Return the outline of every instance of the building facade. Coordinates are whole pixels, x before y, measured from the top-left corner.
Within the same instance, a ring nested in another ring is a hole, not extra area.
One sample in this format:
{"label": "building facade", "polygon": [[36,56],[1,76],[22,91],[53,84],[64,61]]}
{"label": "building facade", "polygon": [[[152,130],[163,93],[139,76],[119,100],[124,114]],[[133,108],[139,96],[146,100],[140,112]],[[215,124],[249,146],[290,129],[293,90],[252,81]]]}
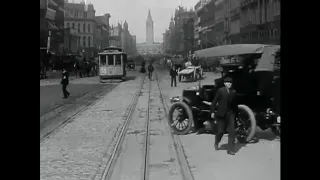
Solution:
{"label": "building facade", "polygon": [[197,25],[198,25],[199,39],[197,45],[197,49],[202,49],[211,47],[217,45],[216,40],[215,25],[216,16],[215,18],[216,12],[216,7],[215,0],[200,0],[200,4],[197,8],[196,13],[199,18]]}
{"label": "building facade", "polygon": [[64,28],[64,53],[69,54],[69,53],[74,54],[78,53],[78,51],[79,37],[76,29],[68,28]]}
{"label": "building facade", "polygon": [[121,41],[122,27],[120,23],[119,22],[116,26],[112,25],[110,28],[109,33],[109,46],[113,46],[122,47]]}
{"label": "building facade", "polygon": [[150,55],[163,54],[163,47],[162,43],[158,43],[156,42],[152,44],[143,43],[139,43],[136,45],[137,49],[137,53],[141,55]]}
{"label": "building facade", "polygon": [[129,55],[133,55],[137,54],[136,40],[136,36],[131,35],[129,30],[129,26],[127,22],[125,21],[122,28],[122,26],[119,22],[117,26],[113,26],[113,24],[110,28],[109,41],[109,46],[115,46],[123,48],[124,52],[125,52]]}
{"label": "building facade", "polygon": [[191,45],[193,40],[194,39],[187,39],[190,37],[185,37],[186,33],[184,32],[186,27],[185,24],[188,24],[188,27],[190,27],[189,24],[192,18],[193,19],[195,16],[195,12],[191,9],[187,9],[179,6],[175,11],[174,20],[175,23],[173,24],[175,25],[174,32],[174,46],[173,51],[180,54],[187,53],[186,50],[189,50],[189,45]]}
{"label": "building facade", "polygon": [[241,16],[240,25],[241,43],[251,43],[272,44],[280,44],[280,30],[281,32],[280,23],[280,0],[240,0]]}
{"label": "building facade", "polygon": [[163,52],[167,54],[172,54],[174,52],[175,44],[174,45],[175,41],[175,33],[174,35],[175,29],[174,20],[172,16],[171,19],[171,20],[169,24],[169,28],[167,29],[163,35]]}
{"label": "building facade", "polygon": [[40,47],[42,48],[46,48],[50,51],[60,54],[63,53],[64,35],[63,25],[64,21],[64,1],[62,0],[40,0]]}
{"label": "building facade", "polygon": [[228,33],[226,38],[227,44],[237,44],[241,43],[240,28],[240,0],[227,0],[226,3],[227,3],[226,16],[226,22],[227,27],[226,28]]}
{"label": "building facade", "polygon": [[95,25],[94,40],[94,44],[95,48],[99,50],[100,51],[104,48],[109,46],[109,20],[111,16],[109,13],[108,13],[101,16],[96,16],[95,19],[96,23]]}
{"label": "building facade", "polygon": [[79,3],[65,3],[65,23],[64,21],[65,28],[68,28],[76,30],[79,39],[78,42],[78,52],[82,53],[84,57],[88,58],[94,56],[94,55],[97,50],[95,49],[94,38],[95,27],[96,23],[95,18],[95,13],[94,6],[91,4],[86,4],[83,2]]}

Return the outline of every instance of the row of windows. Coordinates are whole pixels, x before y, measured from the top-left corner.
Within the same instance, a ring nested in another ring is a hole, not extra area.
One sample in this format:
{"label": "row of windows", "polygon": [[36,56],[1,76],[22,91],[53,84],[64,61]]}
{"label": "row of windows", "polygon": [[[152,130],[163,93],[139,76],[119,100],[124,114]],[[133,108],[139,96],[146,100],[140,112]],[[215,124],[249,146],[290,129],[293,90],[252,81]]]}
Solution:
{"label": "row of windows", "polygon": [[[66,28],[70,27],[69,28],[77,29],[80,34],[81,27],[80,23],[77,23],[77,27],[76,28],[76,23],[71,23],[67,22],[65,25]],[[86,32],[86,28],[87,28],[87,32],[90,33],[91,31],[91,26],[90,24],[86,24],[88,25],[86,26],[85,22],[82,27],[82,32],[84,33]]]}
{"label": "row of windows", "polygon": [[250,9],[250,8],[245,11],[244,10],[241,14],[241,25],[244,26],[245,26],[249,24],[261,24],[275,20],[274,19],[274,17],[280,15],[280,2],[278,1],[273,2],[275,3],[269,3],[265,4],[265,8],[263,8],[262,4],[260,4],[260,8],[257,6],[253,8]]}
{"label": "row of windows", "polygon": [[91,47],[92,45],[92,40],[91,36],[83,36],[82,39],[82,44],[81,41],[81,37],[79,37],[78,41],[78,45],[81,46],[82,45],[84,47]]}
{"label": "row of windows", "polygon": [[272,39],[275,38],[279,38],[280,36],[280,29],[272,29],[274,30],[269,30],[254,32],[246,34],[242,36],[242,39],[249,39],[264,38],[268,38]]}
{"label": "row of windows", "polygon": [[67,17],[83,18],[87,18],[87,13],[86,11],[84,12],[76,10],[70,10],[66,9],[65,12],[64,16]]}
{"label": "row of windows", "polygon": [[121,46],[120,41],[113,40],[109,40],[109,46],[120,46],[120,44]]}
{"label": "row of windows", "polygon": [[103,65],[121,65],[121,60],[124,58],[123,55],[118,54],[116,55],[100,55],[100,63]]}

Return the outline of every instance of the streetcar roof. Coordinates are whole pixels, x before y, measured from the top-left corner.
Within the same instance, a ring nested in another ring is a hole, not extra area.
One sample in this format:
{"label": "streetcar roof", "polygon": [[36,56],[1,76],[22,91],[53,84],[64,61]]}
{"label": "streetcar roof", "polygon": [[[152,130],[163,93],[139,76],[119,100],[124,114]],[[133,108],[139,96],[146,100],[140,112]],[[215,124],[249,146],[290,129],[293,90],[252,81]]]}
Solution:
{"label": "streetcar roof", "polygon": [[97,54],[100,55],[105,55],[118,54],[126,54],[126,53],[118,51],[110,50],[106,50],[108,51],[104,51]]}

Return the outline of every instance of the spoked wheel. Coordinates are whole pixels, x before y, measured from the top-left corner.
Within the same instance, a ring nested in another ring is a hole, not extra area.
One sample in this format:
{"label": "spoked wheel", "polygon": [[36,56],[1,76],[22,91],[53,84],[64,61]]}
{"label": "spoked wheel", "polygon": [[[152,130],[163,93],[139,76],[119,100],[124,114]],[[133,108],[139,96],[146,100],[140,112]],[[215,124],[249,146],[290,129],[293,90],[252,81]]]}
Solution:
{"label": "spoked wheel", "polygon": [[193,124],[193,116],[192,112],[190,108],[186,103],[182,102],[179,102],[172,105],[169,111],[168,117],[168,121],[169,125],[176,134],[182,135],[187,134],[190,130]]}
{"label": "spoked wheel", "polygon": [[254,114],[250,108],[248,106],[244,105],[238,105],[238,109],[239,111],[236,117],[237,129],[237,134],[236,136],[239,142],[241,143],[245,143],[250,142],[254,135],[256,130],[256,120]]}

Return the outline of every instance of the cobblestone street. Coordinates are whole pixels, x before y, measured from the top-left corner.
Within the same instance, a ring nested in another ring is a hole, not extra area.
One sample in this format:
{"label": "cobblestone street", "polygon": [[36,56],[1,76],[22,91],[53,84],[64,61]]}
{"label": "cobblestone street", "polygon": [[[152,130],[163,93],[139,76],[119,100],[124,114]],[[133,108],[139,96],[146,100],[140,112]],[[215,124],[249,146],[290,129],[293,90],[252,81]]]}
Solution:
{"label": "cobblestone street", "polygon": [[130,103],[133,96],[141,81],[141,76],[139,76],[134,80],[125,82],[120,84],[111,92],[74,118],[72,122],[68,124],[56,134],[40,145],[40,179],[50,179],[54,180],[61,179],[93,179],[98,174],[100,166],[104,163],[104,158],[108,158],[108,146],[111,147],[119,128],[124,121],[123,117]]}

